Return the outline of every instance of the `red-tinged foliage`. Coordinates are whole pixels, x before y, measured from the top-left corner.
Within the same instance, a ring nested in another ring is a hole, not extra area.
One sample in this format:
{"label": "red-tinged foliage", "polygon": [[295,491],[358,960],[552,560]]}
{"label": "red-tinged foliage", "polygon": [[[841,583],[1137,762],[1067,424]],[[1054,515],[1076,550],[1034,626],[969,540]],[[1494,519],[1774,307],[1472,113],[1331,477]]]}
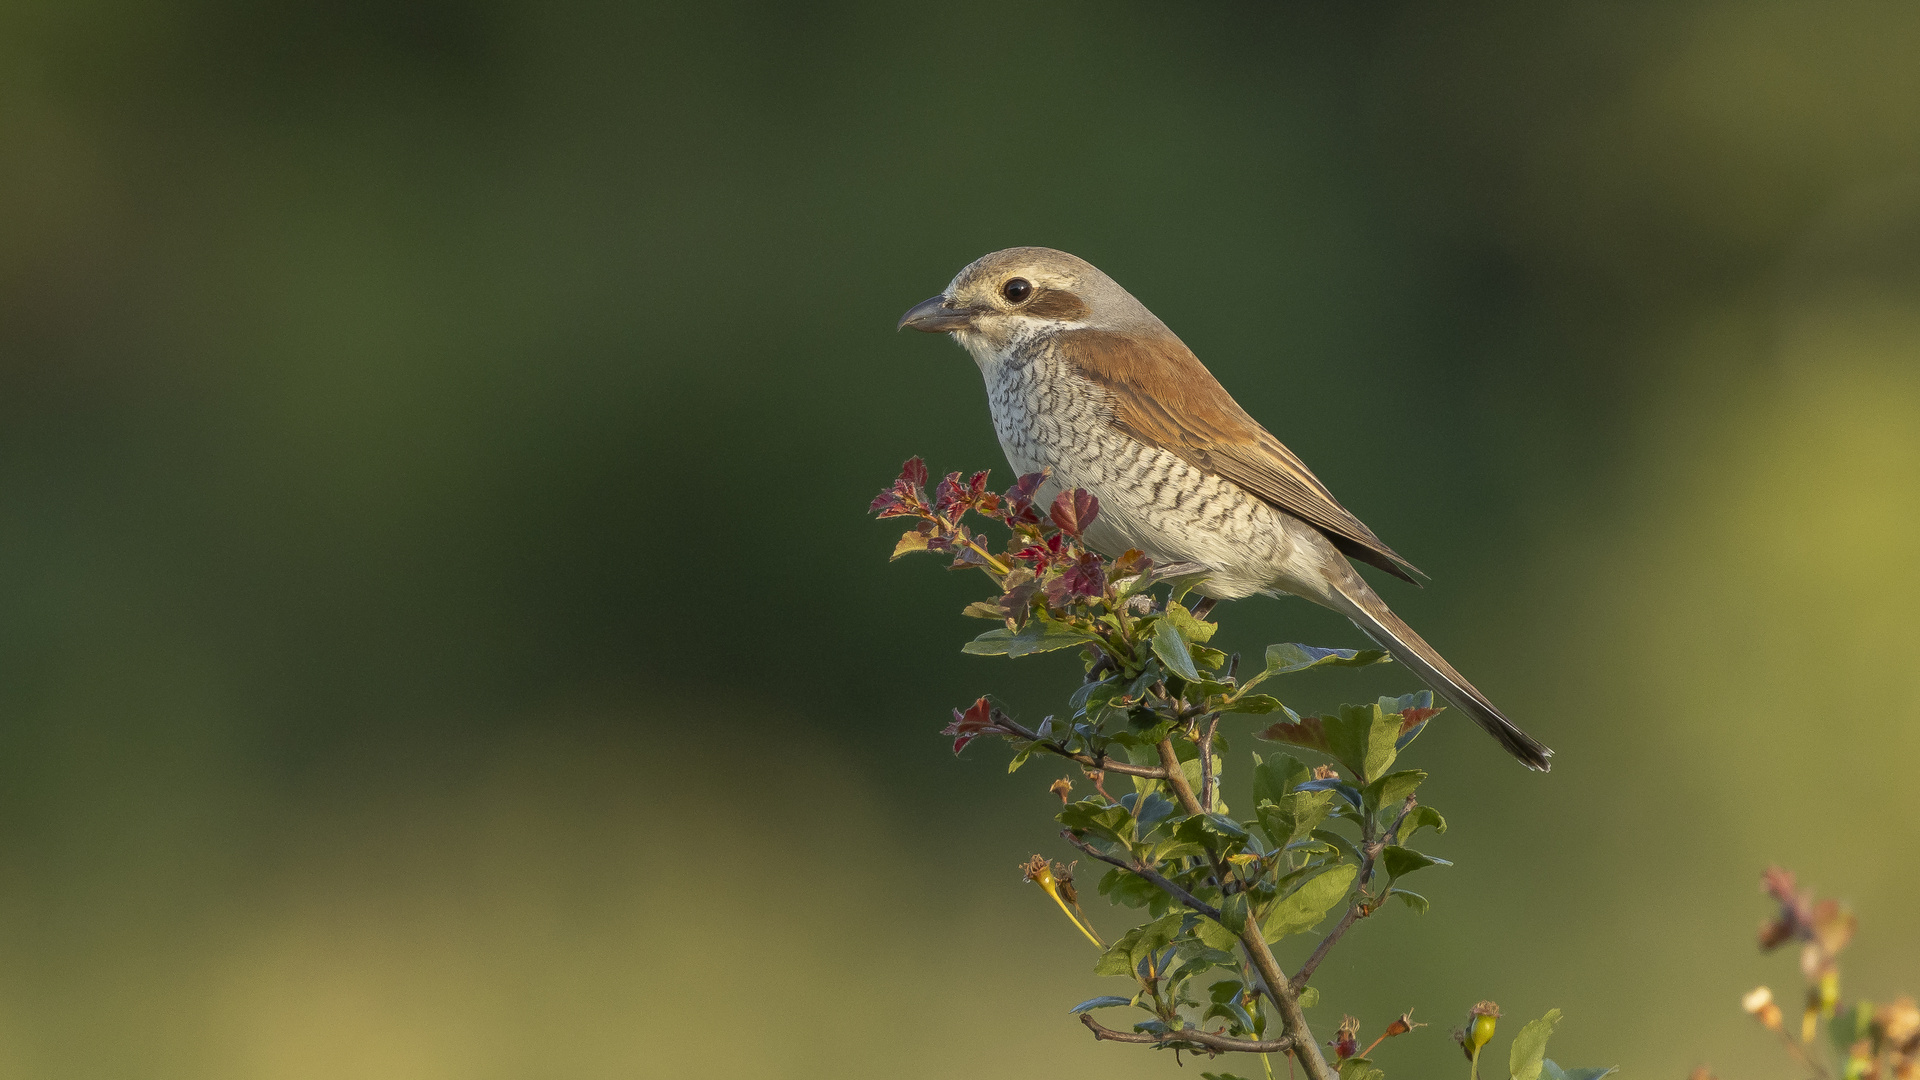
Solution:
{"label": "red-tinged foliage", "polygon": [[1444,710],[1444,706],[1437,707],[1413,707],[1403,710],[1400,714],[1402,721],[1399,734],[1403,735],[1422,724]]}
{"label": "red-tinged foliage", "polygon": [[946,475],[938,484],[934,493],[933,509],[938,516],[951,520],[966,509],[969,501],[967,488],[958,471]]}
{"label": "red-tinged foliage", "polygon": [[1265,740],[1285,743],[1325,753],[1331,753],[1322,722],[1322,718],[1318,716],[1307,716],[1296,722],[1278,722],[1257,733],[1256,737]]}
{"label": "red-tinged foliage", "polygon": [[1059,528],[1077,538],[1081,537],[1087,528],[1091,526],[1099,514],[1098,498],[1085,490],[1076,488],[1062,493],[1055,499],[1050,512],[1051,519]]}
{"label": "red-tinged foliage", "polygon": [[1023,474],[1013,487],[1008,489],[1004,496],[1000,514],[1002,521],[1011,528],[1018,525],[1038,525],[1043,520],[1033,506],[1034,497],[1046,476],[1045,472]]}
{"label": "red-tinged foliage", "polygon": [[1033,544],[1012,553],[1011,558],[1028,564],[1036,576],[1043,575],[1059,561],[1066,551],[1066,542],[1063,534],[1054,533],[1038,544]]}
{"label": "red-tinged foliage", "polygon": [[1023,628],[1030,614],[1033,597],[1042,589],[1039,580],[1030,573],[1017,569],[1007,578],[1007,587],[999,602],[1007,618],[1013,621],[1016,629]]}
{"label": "red-tinged foliage", "polygon": [[899,478],[887,489],[882,491],[870,504],[869,511],[883,518],[901,516],[923,516],[925,508],[923,487],[928,474],[924,462],[917,456],[906,461]]}
{"label": "red-tinged foliage", "polygon": [[954,721],[942,730],[941,734],[954,736],[953,752],[958,755],[970,741],[984,734],[1006,733],[993,722],[990,704],[986,697],[981,697],[964,712],[957,709],[953,710]]}
{"label": "red-tinged foliage", "polygon": [[1138,549],[1128,549],[1112,563],[1111,577],[1116,580],[1137,576],[1152,569],[1153,560]]}
{"label": "red-tinged foliage", "polygon": [[1078,597],[1097,597],[1105,594],[1107,583],[1104,562],[1096,555],[1084,552],[1071,562],[1060,576],[1047,585],[1048,600],[1056,606],[1061,606]]}

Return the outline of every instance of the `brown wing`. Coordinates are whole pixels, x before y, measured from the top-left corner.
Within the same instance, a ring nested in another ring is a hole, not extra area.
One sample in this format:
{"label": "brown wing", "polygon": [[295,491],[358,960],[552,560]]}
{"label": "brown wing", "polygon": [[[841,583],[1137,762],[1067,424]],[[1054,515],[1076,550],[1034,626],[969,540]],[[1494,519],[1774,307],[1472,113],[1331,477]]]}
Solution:
{"label": "brown wing", "polygon": [[1418,570],[1377,538],[1367,526],[1337,502],[1325,485],[1285,446],[1244,411],[1184,344],[1171,336],[1149,339],[1097,330],[1071,330],[1055,339],[1064,357],[1088,379],[1110,392],[1114,423],[1134,437],[1167,450],[1195,466],[1232,481],[1273,506],[1318,528],[1345,554],[1413,583]]}

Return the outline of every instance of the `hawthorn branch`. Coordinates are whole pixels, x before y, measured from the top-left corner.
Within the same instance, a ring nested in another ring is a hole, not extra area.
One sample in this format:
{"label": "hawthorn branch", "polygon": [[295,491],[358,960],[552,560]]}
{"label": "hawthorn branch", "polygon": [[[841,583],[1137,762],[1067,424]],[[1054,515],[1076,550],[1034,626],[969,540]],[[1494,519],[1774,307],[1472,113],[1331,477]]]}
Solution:
{"label": "hawthorn branch", "polygon": [[[1250,917],[1239,935],[1242,946],[1260,977],[1263,990],[1274,1003],[1284,1025],[1285,1035],[1274,1043],[1274,1049],[1290,1049],[1314,1080],[1335,1080],[1335,1076],[1321,1054],[1297,1000],[1297,994],[1283,974],[1256,922]],[[1063,838],[1093,858],[1141,877],[1186,906],[1218,922],[1221,913],[1144,864],[1133,864],[1108,856],[1068,830],[1061,830]]]}
{"label": "hawthorn branch", "polygon": [[1163,765],[1161,774],[1188,815],[1203,815],[1205,811],[1187,780],[1170,738],[1161,740],[1157,748]]}
{"label": "hawthorn branch", "polygon": [[1392,824],[1376,837],[1372,832],[1371,821],[1363,822],[1363,862],[1356,880],[1356,898],[1333,929],[1324,938],[1290,981],[1291,988],[1296,994],[1305,987],[1316,969],[1348,929],[1362,918],[1372,914],[1375,907],[1365,892],[1378,858],[1388,839],[1395,835],[1407,815],[1416,803],[1416,796],[1409,793]]}
{"label": "hawthorn branch", "polygon": [[1217,921],[1220,916],[1219,910],[1195,897],[1184,889],[1144,864],[1126,862],[1103,853],[1070,830],[1063,829],[1061,834],[1069,843],[1095,859],[1139,876],[1189,908]]}
{"label": "hawthorn branch", "polygon": [[996,714],[993,719],[995,725],[1049,752],[1091,768],[1144,778],[1164,780],[1167,776],[1164,769],[1140,766],[1114,761],[1103,754],[1098,757],[1068,750],[1064,745],[1044,738],[1034,731],[1026,728],[1003,714]]}
{"label": "hawthorn branch", "polygon": [[1214,805],[1218,779],[1213,770],[1212,753],[1213,742],[1221,714],[1215,711],[1209,715],[1203,730],[1199,745],[1202,780],[1200,798],[1203,804],[1209,808]]}
{"label": "hawthorn branch", "polygon": [[1264,1040],[1246,1040],[1194,1028],[1162,1034],[1122,1032],[1105,1027],[1086,1014],[1081,1014],[1081,1019],[1097,1040],[1136,1044],[1180,1046],[1205,1050],[1211,1055],[1228,1052],[1271,1053],[1293,1051],[1293,1042],[1288,1039]]}

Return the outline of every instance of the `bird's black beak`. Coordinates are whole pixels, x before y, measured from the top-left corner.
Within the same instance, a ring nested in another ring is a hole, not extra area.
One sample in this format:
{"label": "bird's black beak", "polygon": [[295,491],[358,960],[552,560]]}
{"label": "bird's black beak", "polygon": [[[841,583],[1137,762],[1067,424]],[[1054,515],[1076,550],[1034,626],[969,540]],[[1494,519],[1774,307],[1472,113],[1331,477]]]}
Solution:
{"label": "bird's black beak", "polygon": [[909,328],[928,333],[949,332],[967,328],[977,313],[976,308],[952,306],[943,294],[934,296],[914,306],[903,315],[897,325],[896,330]]}

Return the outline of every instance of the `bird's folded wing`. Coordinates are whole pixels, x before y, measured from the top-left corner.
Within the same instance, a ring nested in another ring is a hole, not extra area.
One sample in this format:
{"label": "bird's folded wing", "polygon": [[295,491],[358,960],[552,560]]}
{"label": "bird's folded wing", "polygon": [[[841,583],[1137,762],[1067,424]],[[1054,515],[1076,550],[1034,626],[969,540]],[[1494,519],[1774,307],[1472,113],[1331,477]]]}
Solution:
{"label": "bird's folded wing", "polygon": [[1269,504],[1320,529],[1345,554],[1412,582],[1417,569],[1393,551],[1337,500],[1300,459],[1245,412],[1183,343],[1169,333],[1151,337],[1084,329],[1061,333],[1055,341],[1062,354],[1084,377],[1109,392],[1113,423],[1139,440],[1164,449],[1195,466],[1237,484]]}

